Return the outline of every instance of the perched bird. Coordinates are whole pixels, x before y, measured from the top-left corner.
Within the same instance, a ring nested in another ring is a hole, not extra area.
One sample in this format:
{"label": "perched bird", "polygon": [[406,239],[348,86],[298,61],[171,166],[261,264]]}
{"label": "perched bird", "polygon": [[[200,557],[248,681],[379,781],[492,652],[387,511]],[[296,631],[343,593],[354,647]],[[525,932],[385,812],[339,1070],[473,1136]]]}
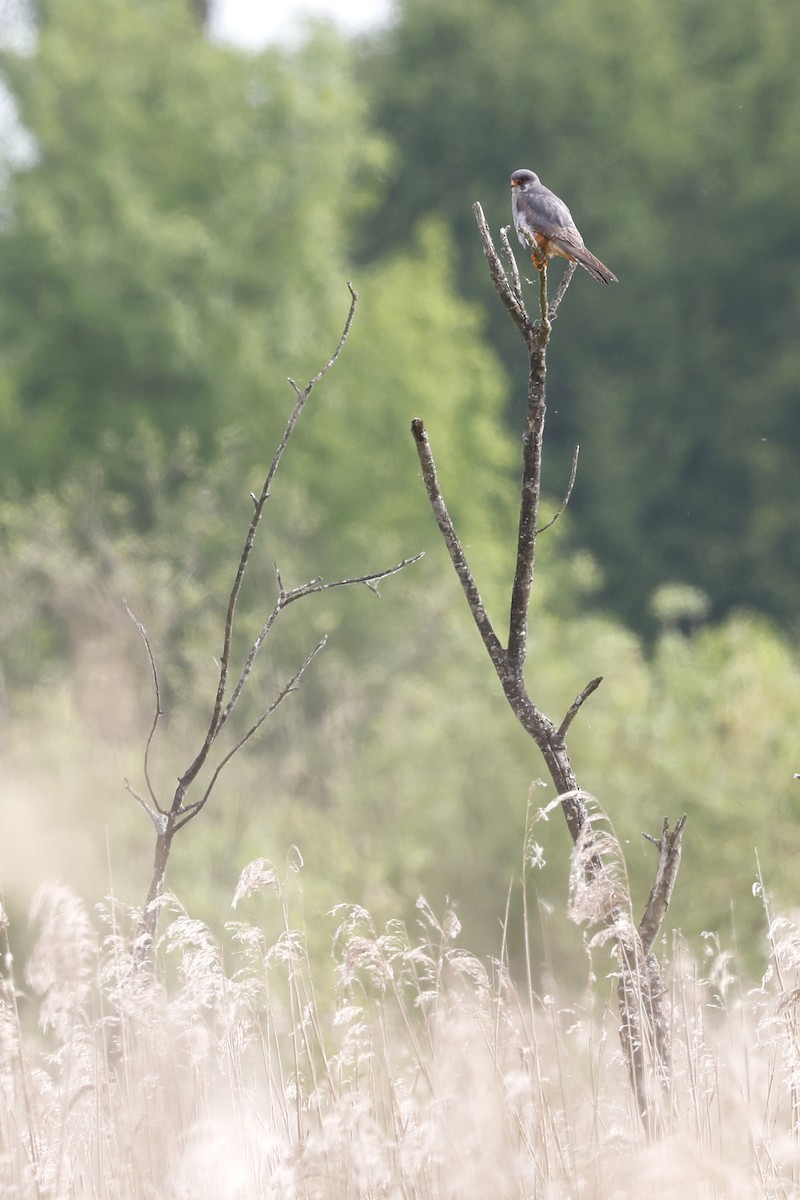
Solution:
{"label": "perched bird", "polygon": [[618,281],[616,276],[596,257],[588,250],[565,203],[541,183],[537,175],[530,170],[520,169],[511,174],[512,208],[514,223],[520,243],[531,251],[531,257],[537,270],[541,270],[546,258],[556,255],[579,264],[598,281],[607,284]]}

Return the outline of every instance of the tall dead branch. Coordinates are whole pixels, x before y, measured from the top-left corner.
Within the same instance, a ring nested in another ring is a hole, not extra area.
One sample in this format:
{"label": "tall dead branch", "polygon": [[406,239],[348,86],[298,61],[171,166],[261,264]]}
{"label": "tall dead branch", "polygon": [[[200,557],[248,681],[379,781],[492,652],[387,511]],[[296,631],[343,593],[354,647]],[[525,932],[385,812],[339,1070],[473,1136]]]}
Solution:
{"label": "tall dead branch", "polygon": [[[528,645],[528,616],[535,573],[537,536],[553,523],[538,527],[546,405],[546,350],[555,320],[575,269],[571,263],[553,300],[548,303],[546,264],[539,277],[539,318],[534,320],[525,307],[518,268],[504,229],[500,240],[511,276],[510,282],[493,242],[480,204],[473,207],[491,278],[499,298],[524,342],[529,364],[526,418],[522,435],[522,474],[515,571],[510,596],[507,636],[503,642],[491,623],[440,489],[432,450],[422,419],[412,421],[412,431],[430,504],[476,625],[514,715],[539,748],[558,794],[585,885],[614,898],[605,905],[601,919],[614,943],[619,972],[620,1033],[637,1107],[645,1127],[652,1136],[660,1130],[670,1074],[669,1025],[660,967],[652,949],[670,901],[679,864],[685,817],[681,817],[671,832],[665,819],[661,838],[654,841],[659,851],[658,870],[646,911],[637,928],[632,918],[630,896],[620,894],[619,880],[608,886],[609,871],[602,854],[603,840],[594,832],[586,794],[578,785],[565,740],[579,711],[601,684],[602,676],[583,686],[561,720],[555,723],[536,706],[528,691],[525,676]],[[565,500],[555,517],[561,514],[571,494],[577,463],[577,451]]]}
{"label": "tall dead branch", "polygon": [[[154,738],[163,713],[158,669],[150,641],[144,625],[131,614],[146,648],[155,693],[155,712],[145,746],[143,768],[146,796],[126,782],[128,791],[151,818],[156,836],[152,877],[144,907],[138,946],[140,960],[149,956],[155,936],[169,858],[175,836],[203,810],[227,764],[257,732],[288,696],[296,691],[303,676],[328,639],[324,636],[313,648],[288,681],[279,688],[273,700],[248,729],[240,735],[212,768],[209,761],[223,730],[242,697],[259,652],[281,614],[293,603],[324,591],[361,584],[376,592],[378,584],[423,557],[419,554],[382,570],[329,582],[317,578],[287,589],[276,565],[277,596],[271,610],[236,674],[231,675],[236,610],[266,504],[272,493],[273,482],[298,421],[316,385],[332,370],[349,336],[359,297],[349,283],[350,305],[343,331],[332,356],[303,389],[289,379],[296,400],[259,494],[250,493],[253,509],[229,595],[223,629],[218,679],[208,726],[198,750],[182,773],[167,805],[160,802],[152,781],[151,754]],[[206,765],[211,773],[204,785],[199,780]]]}

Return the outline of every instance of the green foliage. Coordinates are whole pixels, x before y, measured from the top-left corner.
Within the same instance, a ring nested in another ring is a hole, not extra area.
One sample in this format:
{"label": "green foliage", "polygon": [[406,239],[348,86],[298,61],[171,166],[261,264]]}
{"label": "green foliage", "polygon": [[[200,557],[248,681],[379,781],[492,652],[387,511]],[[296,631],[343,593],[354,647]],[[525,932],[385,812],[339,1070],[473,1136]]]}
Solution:
{"label": "green foliage", "polygon": [[306,558],[320,554],[322,573],[351,571],[377,552],[396,558],[422,549],[439,550],[440,541],[420,479],[409,425],[413,417],[424,417],[434,445],[440,442],[443,479],[454,516],[494,583],[501,569],[513,570],[514,451],[503,424],[507,380],[496,358],[483,339],[484,323],[480,309],[455,298],[450,242],[439,221],[422,226],[411,246],[359,275],[360,305],[347,349],[291,447],[291,475],[303,490],[309,525],[299,546]]}
{"label": "green foliage", "polygon": [[270,422],[278,384],[290,369],[305,371],[338,326],[348,226],[371,196],[370,177],[384,150],[364,126],[363,103],[348,79],[348,49],[329,32],[321,32],[292,57],[276,50],[251,58],[203,41],[183,0],[131,4],[113,0],[67,0],[47,11],[34,56],[5,55],[4,69],[38,153],[34,165],[12,177],[6,202],[11,214],[0,235],[0,294],[14,299],[1,307],[0,345],[8,370],[0,412],[3,473],[29,487],[61,477],[76,458],[102,454],[111,484],[140,490],[128,448],[146,424],[171,447],[186,427],[195,431],[207,453],[218,430],[235,422],[254,433]]}
{"label": "green foliage", "polygon": [[[456,902],[475,951],[494,954],[509,883],[520,878],[527,804],[545,805],[553,793],[535,785],[543,770],[536,751],[511,718],[442,548],[432,544],[424,561],[383,586],[380,600],[364,590],[312,600],[290,612],[261,656],[250,698],[219,754],[271,700],[323,631],[333,636],[300,688],[223,776],[214,801],[176,843],[168,882],[193,912],[212,921],[244,861],[262,855],[281,863],[294,842],[307,862],[306,914],[315,955],[326,955],[329,932],[321,916],[340,900],[367,904],[379,919],[410,911],[417,894]],[[154,745],[153,776],[163,798],[200,743],[212,701],[224,603],[239,545],[232,514],[250,515],[228,473],[201,474],[180,502],[163,495],[156,507],[159,533],[133,533],[124,511],[100,510],[96,480],[67,486],[57,496],[7,511],[3,611],[13,623],[4,631],[11,700],[4,767],[18,862],[55,862],[62,841],[96,825],[99,796],[114,800],[103,812],[118,895],[140,901],[148,871],[149,824],[122,792],[122,777],[141,784],[141,750],[153,707],[145,653],[120,601],[124,594],[149,631],[161,670],[165,717]],[[537,702],[556,720],[594,673],[606,678],[574,724],[569,741],[581,783],[597,798],[626,848],[635,906],[642,910],[652,879],[656,854],[640,833],[658,836],[663,818],[689,813],[684,859],[670,919],[692,938],[708,927],[725,934],[734,918],[743,954],[755,955],[764,920],[751,892],[757,846],[770,886],[790,904],[800,835],[796,803],[796,730],[800,721],[800,665],[788,644],[766,625],[741,615],[685,638],[667,629],[651,655],[617,622],[579,615],[600,580],[593,563],[568,554],[558,527],[542,539],[531,631],[531,687]],[[281,537],[280,505],[293,494],[286,476],[260,538],[253,586],[244,599],[237,662],[271,602],[270,560]],[[535,894],[561,914],[565,908],[569,839],[558,811],[535,831],[546,866],[528,874]],[[75,845],[82,887],[103,887],[107,846],[84,836]],[[581,969],[580,933],[559,923],[558,943],[573,971]],[[66,672],[31,665],[54,642],[70,653]],[[8,861],[1,865],[13,895],[25,885]],[[509,950],[517,961],[522,948],[516,916],[510,930]],[[292,567],[299,580],[316,573],[311,562]],[[43,685],[22,686],[26,667]],[[534,936],[534,963],[541,968],[543,948]],[[229,465],[244,449],[226,445]]]}
{"label": "green foliage", "polygon": [[402,244],[420,215],[439,212],[455,233],[465,292],[490,306],[496,340],[509,364],[519,361],[518,341],[488,286],[469,205],[479,198],[494,229],[509,222],[507,178],[513,168],[531,165],[569,203],[589,245],[621,276],[621,286],[604,292],[578,277],[562,312],[550,355],[550,435],[565,470],[576,441],[583,449],[573,508],[575,533],[604,566],[608,606],[640,627],[651,627],[647,597],[658,584],[680,580],[706,590],[717,614],[745,605],[771,613],[794,628],[800,551],[798,472],[793,468],[800,446],[796,322],[798,238],[796,164],[800,156],[800,83],[794,58],[800,39],[800,8],[774,0],[761,5],[651,0],[520,5],[509,0],[401,0],[394,25],[367,42],[361,61],[381,127],[397,147],[383,205],[363,246],[368,255],[390,240]]}
{"label": "green foliage", "polygon": [[[743,940],[752,945],[762,918],[749,893],[756,844],[772,883],[791,900],[797,828],[793,753],[800,706],[800,673],[793,648],[765,623],[739,614],[706,628],[701,586],[718,612],[737,601],[793,614],[797,556],[792,389],[797,365],[791,321],[796,75],[789,51],[797,17],[773,3],[756,16],[737,0],[724,21],[677,3],[520,5],[406,0],[394,30],[361,56],[384,134],[373,132],[347,47],[323,30],[298,49],[247,57],[202,41],[183,3],[64,0],[45,6],[35,55],[4,58],[4,69],[38,153],[33,165],[8,175],[0,240],[1,635],[8,694],[4,761],[17,848],[0,869],[20,889],[71,833],[70,867],[90,892],[107,872],[105,839],[91,837],[102,797],[116,887],[130,900],[143,896],[151,830],[118,785],[124,774],[141,783],[141,747],[153,715],[147,661],[122,597],[147,627],[161,668],[165,716],[154,747],[153,778],[163,798],[196,750],[213,700],[223,612],[252,504],[293,401],[285,374],[305,383],[334,348],[347,308],[348,249],[375,200],[390,137],[398,151],[364,266],[353,277],[362,299],[346,354],[313,398],[281,467],[241,604],[234,658],[240,663],[273,601],[275,560],[287,584],[365,573],[425,549],[426,559],[381,589],[331,593],[290,610],[265,648],[238,730],[267,706],[324,631],[330,645],[251,750],[231,763],[214,802],[177,842],[168,881],[193,911],[213,919],[248,857],[282,859],[295,842],[309,863],[306,903],[315,954],[328,950],[324,911],[344,899],[368,904],[380,919],[409,911],[418,892],[458,900],[473,947],[494,954],[510,879],[519,880],[527,806],[548,801],[537,753],[512,720],[476,635],[423,494],[408,426],[414,416],[428,424],[445,494],[500,635],[514,557],[515,449],[504,427],[510,381],[524,395],[519,346],[501,324],[508,374],[487,342],[486,325],[499,320],[468,206],[480,197],[494,226],[507,222],[508,169],[529,163],[569,199],[589,242],[624,280],[607,293],[578,278],[560,314],[551,349],[548,490],[563,493],[574,439],[583,447],[570,514],[542,539],[531,624],[531,694],[557,720],[593,674],[607,677],[569,734],[580,777],[628,844],[636,905],[645,903],[655,854],[638,836],[690,812],[674,915],[689,933],[726,926],[731,898]],[[539,827],[546,866],[531,887],[563,911],[570,846],[559,814]],[[651,610],[662,629],[648,650],[615,619],[585,615],[600,595],[637,620],[662,581]],[[580,934],[573,929],[560,943],[580,957]]]}
{"label": "green foliage", "polygon": [[770,881],[790,903],[795,892],[793,862],[800,847],[800,816],[797,805],[795,732],[800,721],[800,666],[795,649],[760,619],[735,614],[719,626],[700,629],[688,639],[669,631],[660,638],[650,659],[632,642],[600,651],[607,679],[573,737],[578,776],[599,796],[618,833],[630,846],[628,863],[640,903],[645,901],[654,865],[654,850],[641,840],[642,831],[657,837],[663,817],[689,813],[682,866],[670,920],[686,929],[727,929],[732,920],[743,949],[751,956],[757,949],[763,923],[759,905],[752,897],[757,851]]}

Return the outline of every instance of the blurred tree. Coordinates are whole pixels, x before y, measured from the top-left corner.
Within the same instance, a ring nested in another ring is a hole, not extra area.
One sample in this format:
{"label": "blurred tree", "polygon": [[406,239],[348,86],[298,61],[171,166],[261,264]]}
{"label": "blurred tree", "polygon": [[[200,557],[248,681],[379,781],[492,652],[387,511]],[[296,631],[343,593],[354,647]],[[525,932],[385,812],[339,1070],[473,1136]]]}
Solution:
{"label": "blurred tree", "polygon": [[[441,221],[430,221],[419,229],[411,245],[359,273],[361,304],[347,351],[293,447],[292,487],[300,491],[308,525],[305,538],[298,540],[296,523],[292,552],[309,558],[314,545],[324,571],[341,570],[343,555],[349,571],[362,561],[377,538],[390,556],[436,545],[434,525],[419,494],[415,457],[409,433],[411,419],[423,412],[446,444],[446,469],[453,477],[452,493],[455,514],[484,564],[488,588],[502,570],[513,571],[514,516],[511,505],[516,456],[503,422],[508,383],[496,355],[486,346],[483,310],[454,296],[452,243]],[[498,542],[511,542],[503,550],[508,559],[498,557]]]}
{"label": "blurred tree", "polygon": [[[259,537],[268,547],[252,566],[241,602],[241,637],[255,636],[275,585],[272,563],[277,561],[288,586],[318,574],[330,578],[363,573],[365,561],[389,564],[419,550],[439,549],[435,525],[419,491],[409,421],[420,412],[431,413],[431,428],[447,440],[442,466],[450,481],[454,512],[475,556],[488,603],[499,583],[513,571],[514,516],[509,506],[514,450],[502,426],[507,384],[497,357],[482,343],[482,313],[452,293],[450,243],[439,224],[424,228],[411,252],[364,271],[361,299],[346,353],[309,403],[274,486],[275,499]],[[125,594],[147,623],[155,644],[167,647],[178,685],[194,653],[218,654],[218,610],[208,597],[224,598],[252,506],[249,490],[259,489],[275,444],[266,431],[257,436],[242,421],[217,435],[210,460],[195,429],[181,432],[169,454],[154,427],[141,416],[128,446],[112,431],[99,438],[99,460],[75,470],[50,494],[0,505],[0,599],[4,614],[0,638],[10,675],[20,684],[39,673],[53,654],[69,656],[82,641],[80,607],[104,624],[125,620],[120,600]],[[369,653],[388,641],[380,607],[369,594],[358,622],[347,618],[353,606],[331,593],[308,608],[297,636],[303,639],[309,627],[344,637],[350,653]],[[135,497],[113,493],[114,457],[122,448],[153,518],[145,540],[133,533]],[[288,385],[272,378],[263,381],[278,425],[287,418],[294,398]],[[403,581],[400,609],[412,623],[420,606],[419,587]],[[302,646],[284,629],[276,660],[291,662]],[[475,475],[478,461],[489,467]]]}
{"label": "blurred tree", "polygon": [[183,428],[195,429],[207,451],[215,431],[236,422],[252,432],[270,425],[270,411],[282,376],[314,364],[339,327],[348,226],[369,202],[371,173],[384,152],[365,127],[362,102],[349,80],[347,47],[330,31],[320,31],[293,55],[275,49],[253,58],[202,40],[186,0],[61,0],[42,4],[35,54],[2,56],[3,70],[37,148],[34,164],[11,175],[4,200],[6,215],[0,237],[0,351],[6,369],[0,415],[3,476],[28,488],[49,484],[80,458],[103,453],[107,481],[145,496],[128,445],[146,423],[173,446]]}
{"label": "blurred tree", "polygon": [[[376,539],[387,555],[436,549],[384,597],[329,598],[272,649],[263,696],[319,630],[338,633],[288,718],[236,772],[174,880],[179,892],[209,915],[228,896],[243,858],[301,843],[316,887],[314,914],[342,899],[362,899],[390,916],[418,889],[461,898],[472,942],[496,953],[507,877],[518,871],[531,757],[482,658],[419,485],[408,420],[425,416],[456,518],[490,607],[508,563],[495,548],[509,543],[505,483],[513,455],[498,423],[507,379],[486,342],[478,305],[455,298],[453,274],[483,299],[487,282],[468,204],[483,198],[495,226],[508,221],[507,172],[531,164],[569,201],[589,242],[623,277],[613,293],[577,279],[561,315],[551,357],[550,425],[564,458],[547,486],[562,493],[574,439],[584,448],[573,506],[545,546],[533,625],[543,707],[562,711],[593,672],[609,677],[574,735],[583,773],[628,838],[685,803],[703,834],[686,847],[709,890],[675,897],[688,929],[724,921],[731,878],[746,893],[752,843],[758,839],[788,891],[796,832],[790,807],[799,674],[787,644],[756,622],[735,619],[682,640],[667,631],[648,660],[635,637],[607,618],[574,619],[601,587],[620,611],[637,618],[653,585],[666,577],[704,587],[720,609],[738,599],[788,613],[794,561],[791,454],[795,438],[792,256],[797,251],[793,183],[798,85],[791,60],[794,9],[667,5],[569,0],[563,5],[405,0],[398,26],[364,57],[384,128],[400,149],[357,283],[363,300],[347,355],[303,424],[280,477],[264,555],[243,600],[243,637],[258,624],[275,557],[290,581],[363,568],[363,549]],[[165,773],[206,705],[235,528],[292,398],[281,377],[315,371],[342,324],[348,243],[373,202],[387,144],[371,131],[345,45],[322,31],[298,50],[247,57],[203,42],[180,0],[55,0],[44,7],[35,55],[4,57],[3,67],[38,152],[31,167],[11,170],[0,228],[0,433],[3,650],[13,688],[8,744],[21,777],[34,768],[73,821],[138,762],[151,702],[135,632],[120,611],[124,594],[147,624],[164,670],[170,714],[155,769]],[[69,689],[43,668],[58,651],[74,658]],[[124,848],[142,845],[139,813],[124,808]],[[97,747],[107,739],[125,748],[100,776]],[[765,828],[758,805],[766,792],[785,820]],[[548,857],[565,853],[561,827],[541,833]],[[563,864],[541,893],[563,905]],[[605,574],[567,542],[595,545]],[[724,836],[724,877],[712,858]],[[48,811],[29,825],[38,840]]]}
{"label": "blurred tree", "polygon": [[[271,700],[295,654],[327,629],[336,634],[300,690],[249,752],[232,763],[221,791],[176,857],[172,885],[191,912],[221,926],[242,864],[262,854],[281,862],[293,841],[305,857],[306,917],[317,954],[330,953],[325,912],[341,901],[364,903],[381,919],[412,914],[415,895],[457,900],[469,947],[497,955],[508,883],[519,878],[527,798],[537,809],[553,792],[536,784],[528,740],[508,717],[506,704],[474,635],[444,552],[431,537],[431,552],[411,575],[386,586],[380,601],[365,590],[311,612],[269,648],[255,703]],[[167,716],[152,757],[156,780],[167,785],[209,707],[220,616],[214,607],[230,574],[217,565],[239,498],[221,459],[211,480],[199,469],[189,496],[161,499],[158,536],[132,532],[124,514],[103,510],[99,481],[87,475],[53,495],[7,509],[2,533],[14,546],[0,601],[11,682],[2,739],[4,821],[14,832],[4,865],[12,894],[46,866],[94,896],[106,885],[105,841],[74,834],[96,826],[99,797],[115,800],[105,808],[117,894],[138,901],[149,868],[142,814],[122,796],[121,777],[140,778],[142,744],[153,709],[141,647],[118,599],[124,593],[148,624],[162,670]],[[763,912],[751,893],[756,845],[768,883],[782,905],[794,903],[800,834],[796,796],[796,730],[800,721],[800,665],[793,648],[763,621],[736,617],[684,637],[667,629],[648,655],[635,635],[607,617],[582,615],[599,579],[587,556],[566,553],[563,521],[542,540],[532,624],[537,698],[551,710],[564,710],[587,677],[602,672],[606,682],[585,708],[569,739],[579,770],[625,846],[633,893],[640,906],[652,881],[653,850],[640,833],[657,834],[665,813],[688,810],[690,822],[671,918],[691,939],[707,928],[728,937],[735,922],[740,949],[760,962]],[[532,873],[555,954],[581,960],[580,933],[546,912],[565,910],[567,841],[560,817],[536,827],[545,867]],[[73,650],[69,673],[36,670],[37,631],[66,629]],[[227,463],[244,464],[243,446],[226,445]],[[270,559],[274,545],[267,529],[262,559]],[[59,858],[64,837],[76,857]],[[25,670],[42,682],[18,685]],[[532,950],[538,964],[545,952],[538,940]],[[512,929],[510,952],[520,950]]]}
{"label": "blurred tree", "polygon": [[[795,164],[800,160],[800,79],[796,68],[800,7],[770,0],[755,8],[745,0],[711,0],[700,7],[684,0],[569,1],[558,6],[502,0],[399,0],[395,24],[365,42],[361,61],[379,124],[398,148],[387,181],[386,198],[363,241],[365,255],[404,241],[419,216],[438,211],[453,229],[460,249],[460,282],[469,295],[486,301],[486,282],[469,204],[480,198],[494,227],[510,221],[506,179],[513,168],[530,165],[569,203],[588,242],[621,276],[621,286],[606,294],[579,278],[571,292],[550,362],[550,430],[566,463],[576,440],[584,447],[573,503],[574,531],[604,565],[606,602],[630,621],[649,626],[648,596],[660,582],[681,581],[706,590],[717,614],[747,604],[796,623],[796,581],[800,564],[800,476],[793,466],[800,448],[796,322],[800,213]],[[512,362],[507,332],[497,323],[494,334]]]}
{"label": "blurred tree", "polygon": [[[35,56],[6,58],[6,70],[38,152],[33,165],[10,176],[7,223],[0,235],[0,293],[19,297],[0,317],[0,339],[6,370],[2,450],[6,496],[0,509],[3,656],[12,690],[12,721],[37,693],[35,680],[57,681],[59,655],[72,676],[70,725],[96,722],[96,736],[119,744],[142,711],[130,701],[138,680],[148,710],[146,663],[121,603],[124,595],[147,626],[161,667],[170,747],[157,755],[157,772],[173,770],[174,753],[207,714],[212,656],[219,653],[220,612],[251,502],[293,397],[281,376],[308,377],[335,343],[346,306],[347,235],[370,201],[384,148],[362,122],[363,107],[347,77],[347,52],[332,34],[320,33],[296,53],[274,52],[252,59],[201,42],[180,3],[134,5],[103,0],[103,18],[84,0],[44,8]],[[442,464],[465,536],[480,543],[487,599],[501,570],[492,535],[508,521],[502,487],[514,456],[502,426],[507,381],[496,357],[485,345],[480,311],[454,295],[451,246],[440,222],[421,227],[411,247],[363,270],[362,301],[347,354],[304,418],[278,479],[260,543],[267,543],[242,596],[240,653],[261,623],[277,560],[287,581],[360,572],[366,551],[389,562],[439,539],[419,486],[408,423],[421,410],[451,444]],[[430,694],[446,684],[437,624],[445,602],[460,604],[457,587],[434,588],[435,563],[429,558],[419,585],[392,589],[392,614],[365,589],[350,608],[331,595],[271,645],[256,705],[321,630],[333,633],[340,657],[330,675],[319,672],[300,696],[291,736],[275,735],[240,808],[222,800],[212,836],[232,838],[260,814],[252,799],[274,777],[267,825],[280,844],[288,829],[312,828],[329,795],[322,738],[326,713],[336,713],[336,743],[358,738],[345,720],[383,712],[388,700],[387,665],[440,679]],[[427,853],[412,844],[425,822],[426,796],[402,798],[406,815],[419,803],[406,843],[412,862]],[[275,791],[286,782],[287,819],[275,821]],[[364,842],[346,856],[343,840],[336,851],[364,871]],[[390,870],[377,853],[369,871],[378,878]],[[489,470],[474,477],[478,449]],[[365,683],[342,691],[350,672]]]}

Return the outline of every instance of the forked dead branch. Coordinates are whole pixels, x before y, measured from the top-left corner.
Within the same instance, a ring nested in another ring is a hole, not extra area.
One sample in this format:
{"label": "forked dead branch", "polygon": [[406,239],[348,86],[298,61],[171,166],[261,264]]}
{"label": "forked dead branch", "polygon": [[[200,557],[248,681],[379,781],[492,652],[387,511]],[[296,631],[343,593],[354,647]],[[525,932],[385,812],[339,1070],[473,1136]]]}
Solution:
{"label": "forked dead branch", "polygon": [[685,816],[680,818],[671,832],[665,819],[661,837],[653,840],[659,851],[658,870],[644,916],[638,926],[633,922],[631,898],[615,877],[613,888],[608,886],[610,868],[602,853],[603,839],[594,831],[586,793],[579,787],[566,746],[567,735],[581,708],[602,683],[602,677],[593,679],[581,689],[560,722],[554,722],[538,708],[528,693],[525,677],[528,641],[528,617],[536,563],[536,538],[553,524],[569,501],[577,466],[577,451],[565,497],[553,520],[539,527],[543,441],[545,422],[546,349],[557,314],[576,268],[571,263],[553,300],[548,302],[546,261],[539,275],[539,320],[532,319],[525,306],[518,267],[504,229],[500,241],[510,269],[510,281],[494,245],[480,205],[473,208],[492,280],[500,299],[524,341],[529,363],[527,410],[522,440],[523,458],[516,563],[510,598],[508,632],[505,645],[496,632],[485,608],[439,486],[433,454],[423,421],[412,421],[412,429],[429,501],[475,622],[512,711],[539,748],[556,789],[575,848],[576,862],[588,888],[614,898],[599,916],[615,946],[619,972],[620,1031],[638,1111],[646,1130],[653,1136],[661,1130],[670,1077],[669,1022],[660,966],[652,950],[671,898],[680,859]]}
{"label": "forked dead branch", "polygon": [[[317,578],[287,589],[276,564],[275,569],[277,594],[273,607],[235,676],[231,677],[232,651],[237,605],[267,501],[271,496],[273,481],[300,416],[314,389],[335,365],[349,336],[359,297],[348,283],[351,298],[349,312],[335,352],[303,389],[290,379],[296,401],[259,493],[251,493],[253,510],[229,596],[223,630],[218,680],[208,727],[195,756],[181,774],[168,804],[162,804],[153,785],[150,761],[154,738],[163,713],[157,664],[145,626],[132,614],[146,649],[152,677],[156,706],[145,748],[143,767],[146,796],[126,782],[126,788],[151,818],[156,834],[153,873],[143,912],[138,951],[141,959],[148,957],[154,940],[163,893],[168,861],[175,835],[200,813],[210,797],[225,767],[300,683],[301,677],[328,640],[324,636],[313,648],[288,681],[277,692],[272,702],[211,768],[210,759],[222,731],[244,693],[259,652],[283,611],[295,602],[325,591],[361,584],[376,592],[380,582],[422,558],[421,553],[382,570],[329,582]],[[211,774],[203,784],[200,776],[206,766]]]}

